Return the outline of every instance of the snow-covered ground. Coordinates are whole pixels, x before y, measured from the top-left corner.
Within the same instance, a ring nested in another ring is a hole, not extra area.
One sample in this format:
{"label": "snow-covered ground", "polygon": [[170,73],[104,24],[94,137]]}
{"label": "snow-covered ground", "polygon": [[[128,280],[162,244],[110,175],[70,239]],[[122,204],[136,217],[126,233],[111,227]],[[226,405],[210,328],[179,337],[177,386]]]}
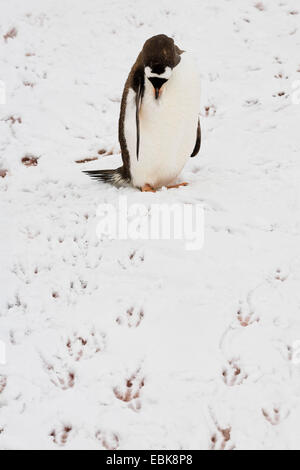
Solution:
{"label": "snow-covered ground", "polygon": [[[300,368],[297,351],[300,334],[300,141],[299,134],[300,110],[293,84],[300,80],[300,5],[298,0],[189,0],[71,0],[0,0],[0,78],[6,87],[6,104],[0,104],[0,216],[0,339],[6,346],[6,364],[0,364],[0,449],[300,449]],[[199,156],[189,162],[181,177],[190,183],[189,187],[147,195],[131,189],[117,189],[93,182],[80,172],[85,168],[109,168],[119,160],[117,124],[122,88],[130,68],[146,38],[159,33],[171,34],[182,48],[193,51],[200,68],[203,88],[201,110],[203,145]],[[98,205],[116,200],[126,194],[129,202],[158,203],[202,203],[206,213],[205,244],[201,251],[187,251],[181,241],[100,241],[96,234]],[[75,161],[98,157],[97,161],[82,164]]]}

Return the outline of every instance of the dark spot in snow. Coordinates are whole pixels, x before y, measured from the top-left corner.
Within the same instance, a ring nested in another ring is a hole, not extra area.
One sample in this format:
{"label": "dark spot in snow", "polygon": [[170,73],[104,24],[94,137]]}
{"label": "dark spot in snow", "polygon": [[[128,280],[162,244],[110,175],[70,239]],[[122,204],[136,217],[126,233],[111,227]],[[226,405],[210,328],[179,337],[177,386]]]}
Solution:
{"label": "dark spot in snow", "polygon": [[89,157],[79,160],[74,161],[79,164],[81,164],[93,161],[98,160],[98,157]]}
{"label": "dark spot in snow", "polygon": [[265,9],[265,7],[263,3],[261,2],[259,2],[254,5],[256,9],[258,9],[260,11],[264,11]]}
{"label": "dark spot in snow", "polygon": [[38,158],[32,155],[28,154],[22,158],[22,163],[26,166],[28,167],[33,166],[37,166],[38,162]]}
{"label": "dark spot in snow", "polygon": [[32,82],[26,81],[23,81],[23,85],[26,87],[30,87],[32,88],[36,85]]}
{"label": "dark spot in snow", "polygon": [[16,28],[14,27],[10,29],[3,37],[6,43],[9,40],[7,39],[12,39],[16,37],[18,33]]}
{"label": "dark spot in snow", "polygon": [[19,123],[20,125],[22,122],[22,121],[21,117],[9,116],[11,117],[9,117],[6,119],[4,120],[7,122],[11,122],[11,124]]}

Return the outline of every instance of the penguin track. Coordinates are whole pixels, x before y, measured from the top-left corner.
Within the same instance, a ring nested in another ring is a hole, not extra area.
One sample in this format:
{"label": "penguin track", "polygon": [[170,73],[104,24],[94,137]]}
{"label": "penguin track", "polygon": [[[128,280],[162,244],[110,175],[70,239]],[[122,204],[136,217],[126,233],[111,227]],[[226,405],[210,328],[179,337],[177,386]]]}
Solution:
{"label": "penguin track", "polygon": [[44,364],[44,367],[49,377],[50,382],[56,387],[64,391],[73,388],[75,384],[75,374],[72,370],[68,368],[63,364],[59,363],[55,366],[49,362],[47,362],[42,356],[41,358]]}
{"label": "penguin track", "polygon": [[293,361],[294,358],[294,354],[298,353],[295,346],[297,345],[291,346],[290,344],[286,344],[280,341],[278,341],[276,345],[276,347],[285,361],[289,362]]}
{"label": "penguin track", "polygon": [[141,401],[140,399],[143,387],[145,386],[145,380],[141,373],[139,369],[137,372],[130,376],[130,378],[126,379],[122,385],[118,386],[113,389],[115,397],[119,400],[125,402],[123,403],[128,403],[130,408],[135,411],[139,411],[141,408]]}
{"label": "penguin track", "polygon": [[[21,160],[24,166],[29,167],[38,165],[38,160],[39,158],[31,154],[26,154]],[[33,87],[35,85],[32,83],[28,82],[24,82],[24,85]]]}
{"label": "penguin track", "polygon": [[76,333],[69,337],[67,341],[66,346],[69,356],[77,362],[83,359],[89,359],[93,358],[97,354],[101,352],[105,349],[105,334],[96,334],[93,330],[87,334],[83,335]]}
{"label": "penguin track", "polygon": [[286,79],[286,81],[289,77],[287,75],[283,75],[283,73],[279,72],[278,74],[274,75],[274,78],[279,79]]}
{"label": "penguin track", "polygon": [[32,330],[28,327],[25,327],[21,329],[10,329],[9,334],[9,340],[10,344],[14,346],[22,344],[23,340],[28,337],[32,334]]}
{"label": "penguin track", "polygon": [[98,157],[88,157],[78,160],[76,160],[75,163],[80,164],[82,164],[98,160]]}
{"label": "penguin track", "polygon": [[32,281],[32,275],[30,275],[27,268],[23,263],[19,262],[20,263],[15,263],[11,269],[11,272],[22,282],[27,285],[31,283]]}
{"label": "penguin track", "polygon": [[289,410],[282,411],[279,407],[271,407],[267,409],[265,408],[262,409],[262,413],[264,417],[272,426],[276,426],[278,425],[285,419],[289,416]]}
{"label": "penguin track", "polygon": [[99,430],[95,433],[95,438],[100,442],[101,446],[101,448],[112,451],[113,450],[117,450],[119,446],[119,438],[117,434],[112,432],[107,432]]}
{"label": "penguin track", "polygon": [[128,253],[127,257],[118,260],[119,265],[125,270],[131,267],[139,267],[144,262],[145,258],[144,253],[140,250],[133,250]]}
{"label": "penguin track", "polygon": [[234,450],[235,446],[231,441],[231,427],[223,429],[222,428],[218,426],[215,433],[212,434],[211,439],[210,438],[211,442],[210,450]]}
{"label": "penguin track", "polygon": [[240,302],[240,306],[237,312],[237,319],[241,326],[243,327],[247,327],[251,325],[260,321],[259,317],[255,314],[254,310],[248,300],[245,304],[245,302]]}
{"label": "penguin track", "polygon": [[235,444],[232,441],[231,436],[232,426],[224,427],[220,425],[213,412],[211,408],[209,411],[212,420],[214,424],[215,430],[212,434],[210,438],[210,450],[232,450],[235,448]]}
{"label": "penguin track", "polygon": [[215,106],[213,105],[208,105],[210,106],[205,106],[204,110],[205,112],[204,111],[204,116],[209,117],[215,116],[217,111]]}
{"label": "penguin track", "polygon": [[18,309],[22,310],[24,313],[27,309],[27,304],[21,300],[21,299],[18,293],[16,293],[13,300],[7,302],[7,310]]}
{"label": "penguin track", "polygon": [[6,43],[7,43],[9,39],[14,39],[16,38],[18,34],[18,30],[14,27],[11,28],[11,29],[7,31],[7,33],[3,35],[3,37]]}
{"label": "penguin track", "polygon": [[[16,137],[16,133],[15,129],[16,125],[18,125],[22,124],[22,119],[20,116],[12,115],[8,117],[1,120],[3,121],[7,123],[8,123],[11,133],[13,137]],[[5,174],[1,174],[1,169],[0,172],[0,176],[4,177],[7,175]],[[7,173],[7,170],[3,170],[6,171]]]}
{"label": "penguin track", "polygon": [[7,386],[7,377],[3,375],[0,375],[0,396],[3,393]]}
{"label": "penguin track", "polygon": [[275,280],[283,282],[287,280],[288,278],[288,274],[284,271],[282,271],[279,267],[276,271],[275,276]]}
{"label": "penguin track", "polygon": [[8,124],[13,125],[17,123],[20,124],[22,123],[22,118],[19,116],[17,117],[13,115],[9,116],[8,118],[4,119],[4,121],[10,123]]}
{"label": "penguin track", "polygon": [[242,371],[240,366],[239,365],[237,360],[233,359],[229,360],[227,365],[223,368],[222,377],[223,375],[223,380],[226,385],[231,387],[240,385],[244,383],[244,382],[248,377],[248,375]]}
{"label": "penguin track", "polygon": [[144,312],[142,308],[129,307],[131,308],[127,309],[126,314],[117,318],[116,321],[119,325],[123,325],[125,322],[129,328],[135,328],[139,327],[144,318]]}
{"label": "penguin track", "polygon": [[259,2],[255,4],[254,7],[260,11],[262,12],[265,11],[265,7],[263,3],[261,2]]}
{"label": "penguin track", "polygon": [[69,425],[62,425],[64,426],[59,426],[51,431],[49,435],[52,439],[54,444],[58,445],[58,446],[62,447],[66,445],[73,427]]}

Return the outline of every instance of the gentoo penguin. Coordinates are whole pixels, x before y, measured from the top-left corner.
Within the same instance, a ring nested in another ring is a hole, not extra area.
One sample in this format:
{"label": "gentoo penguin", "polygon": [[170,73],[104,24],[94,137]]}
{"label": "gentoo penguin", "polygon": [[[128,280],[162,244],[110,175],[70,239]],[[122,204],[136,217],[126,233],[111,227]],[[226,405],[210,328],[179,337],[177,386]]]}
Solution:
{"label": "gentoo penguin", "polygon": [[180,173],[189,157],[194,157],[199,152],[201,143],[201,134],[199,117],[200,105],[200,83],[197,68],[188,54],[175,45],[173,39],[163,34],[149,38],[146,42],[130,72],[124,88],[121,104],[119,123],[119,138],[123,162],[123,166],[114,170],[100,170],[84,171],[90,176],[104,182],[109,182],[118,187],[126,185],[131,185],[144,191],[154,191],[162,186],[175,187],[188,184],[172,185]]}

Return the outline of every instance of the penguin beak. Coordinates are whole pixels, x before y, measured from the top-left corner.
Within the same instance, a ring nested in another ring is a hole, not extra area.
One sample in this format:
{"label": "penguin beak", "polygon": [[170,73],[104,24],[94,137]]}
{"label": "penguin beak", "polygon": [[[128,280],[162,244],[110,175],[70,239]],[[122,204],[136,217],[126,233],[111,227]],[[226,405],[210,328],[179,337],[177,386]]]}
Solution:
{"label": "penguin beak", "polygon": [[161,93],[161,88],[164,83],[167,82],[167,79],[158,77],[149,77],[149,81],[152,83],[154,90],[155,99],[158,99]]}

